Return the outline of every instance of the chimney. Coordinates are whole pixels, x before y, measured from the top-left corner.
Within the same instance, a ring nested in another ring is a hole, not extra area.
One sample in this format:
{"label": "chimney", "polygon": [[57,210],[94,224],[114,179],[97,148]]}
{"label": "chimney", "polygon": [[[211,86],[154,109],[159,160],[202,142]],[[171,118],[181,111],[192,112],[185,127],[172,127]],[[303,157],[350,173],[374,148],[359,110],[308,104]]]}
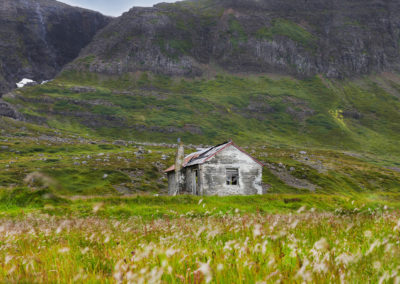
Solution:
{"label": "chimney", "polygon": [[177,151],[175,164],[175,168],[176,190],[174,195],[178,195],[180,190],[183,188],[183,180],[182,169],[184,161],[184,144],[178,139],[179,145]]}

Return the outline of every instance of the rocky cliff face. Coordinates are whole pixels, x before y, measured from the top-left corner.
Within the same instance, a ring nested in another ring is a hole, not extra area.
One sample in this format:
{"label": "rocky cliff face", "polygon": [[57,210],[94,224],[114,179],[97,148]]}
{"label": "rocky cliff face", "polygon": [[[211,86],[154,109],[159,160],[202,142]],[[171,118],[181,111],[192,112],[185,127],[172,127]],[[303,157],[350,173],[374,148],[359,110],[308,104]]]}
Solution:
{"label": "rocky cliff face", "polygon": [[338,78],[384,71],[399,71],[400,67],[399,41],[400,37],[400,2],[396,0],[207,0],[183,1],[175,4],[159,4],[152,8],[133,8],[97,34],[93,42],[85,48],[80,58],[67,68],[84,69],[100,73],[117,74],[142,70],[169,75],[197,76],[223,69],[232,72],[268,72],[290,74],[305,76],[322,73],[329,77]]}
{"label": "rocky cliff face", "polygon": [[65,64],[71,61],[78,56],[81,49],[89,43],[96,32],[108,23],[111,19],[96,12],[69,6],[53,0],[1,0],[0,5],[0,95],[5,92],[15,87],[15,83],[26,77],[39,81],[53,78]]}

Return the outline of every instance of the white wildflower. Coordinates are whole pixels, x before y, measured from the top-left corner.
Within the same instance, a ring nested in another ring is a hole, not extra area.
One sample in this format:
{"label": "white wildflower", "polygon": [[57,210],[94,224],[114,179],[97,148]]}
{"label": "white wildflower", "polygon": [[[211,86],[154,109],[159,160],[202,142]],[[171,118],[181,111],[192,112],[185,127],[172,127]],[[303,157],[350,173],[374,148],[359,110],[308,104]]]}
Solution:
{"label": "white wildflower", "polygon": [[301,213],[305,211],[306,210],[306,206],[304,206],[300,207],[297,211],[297,213]]}
{"label": "white wildflower", "polygon": [[290,228],[293,229],[295,229],[297,226],[299,222],[299,220],[295,219],[297,220],[295,220],[290,224]]}
{"label": "white wildflower", "polygon": [[261,235],[262,233],[261,234],[262,225],[258,224],[257,223],[254,227],[253,234],[254,238],[255,238]]}
{"label": "white wildflower", "polygon": [[81,250],[81,254],[85,255],[88,251],[89,253],[89,249],[90,248],[86,247],[85,248]]}
{"label": "white wildflower", "polygon": [[5,262],[4,262],[6,266],[13,258],[13,256],[7,255],[5,257]]}
{"label": "white wildflower", "polygon": [[103,206],[103,203],[98,203],[94,205],[93,208],[93,213],[97,213]]}
{"label": "white wildflower", "polygon": [[379,240],[375,240],[374,243],[372,243],[369,249],[366,253],[366,255],[368,255],[372,253],[375,249],[375,248],[379,248],[377,247],[381,246],[381,242]]}
{"label": "white wildflower", "polygon": [[378,271],[380,270],[382,266],[381,262],[377,261],[376,260],[373,264],[373,268]]}
{"label": "white wildflower", "polygon": [[325,238],[323,238],[321,239],[314,244],[314,248],[319,251],[326,251],[329,247],[329,245]]}
{"label": "white wildflower", "polygon": [[209,264],[210,263],[200,263],[200,266],[198,270],[197,271],[201,272],[205,277],[205,279],[206,283],[210,283],[212,280],[212,273],[211,268]]}
{"label": "white wildflower", "polygon": [[342,253],[335,259],[336,263],[340,264],[344,264],[342,265],[346,266],[355,261],[355,257],[346,253]]}
{"label": "white wildflower", "polygon": [[312,276],[311,272],[307,270],[307,266],[308,267],[310,263],[308,259],[306,257],[303,262],[303,264],[301,268],[300,268],[296,274],[297,279],[298,278],[302,278],[304,282],[311,282],[312,280]]}
{"label": "white wildflower", "polygon": [[372,238],[372,232],[368,230],[364,232],[364,236],[367,238]]}
{"label": "white wildflower", "polygon": [[395,226],[393,230],[395,231],[395,232],[400,230],[400,219],[399,219],[396,226]]}
{"label": "white wildflower", "polygon": [[[385,272],[380,278],[378,282],[378,284],[380,284],[387,283],[390,278],[390,274],[389,276],[388,272]],[[395,280],[394,282],[396,282]]]}
{"label": "white wildflower", "polygon": [[179,251],[172,248],[168,248],[165,253],[168,258],[173,256],[174,255]]}
{"label": "white wildflower", "polygon": [[57,251],[60,253],[65,254],[63,253],[68,253],[70,250],[70,248],[66,247],[62,248],[61,248]]}
{"label": "white wildflower", "polygon": [[315,263],[313,266],[313,271],[319,273],[327,273],[328,271],[328,267],[325,262],[318,262],[320,263]]}

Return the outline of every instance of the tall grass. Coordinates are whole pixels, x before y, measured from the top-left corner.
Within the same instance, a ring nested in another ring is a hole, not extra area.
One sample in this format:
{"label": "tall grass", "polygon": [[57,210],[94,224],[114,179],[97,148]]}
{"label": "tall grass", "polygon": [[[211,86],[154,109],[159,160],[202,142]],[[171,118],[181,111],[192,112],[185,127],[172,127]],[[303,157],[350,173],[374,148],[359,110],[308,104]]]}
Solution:
{"label": "tall grass", "polygon": [[[146,221],[139,217],[116,221],[97,217],[81,218],[58,218],[46,215],[30,216],[18,220],[2,219],[0,229],[0,261],[0,282],[68,283],[161,283],[302,283],[306,282],[320,283],[399,282],[399,267],[400,263],[398,243],[400,222],[398,213],[383,210],[360,214],[355,211],[344,216],[331,213],[319,213],[301,208],[297,213],[281,215],[240,214],[239,210],[230,214],[212,213],[208,216],[198,217],[183,216],[173,219],[165,218]],[[100,208],[93,207],[94,213]]]}

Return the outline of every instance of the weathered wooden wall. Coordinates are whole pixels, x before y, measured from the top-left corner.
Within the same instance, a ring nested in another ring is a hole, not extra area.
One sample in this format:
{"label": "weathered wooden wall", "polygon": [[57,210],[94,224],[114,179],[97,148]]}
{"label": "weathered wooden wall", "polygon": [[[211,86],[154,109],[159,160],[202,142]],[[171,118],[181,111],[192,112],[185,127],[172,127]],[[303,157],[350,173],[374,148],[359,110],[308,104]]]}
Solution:
{"label": "weathered wooden wall", "polygon": [[168,174],[168,191],[169,195],[174,195],[176,191],[177,185],[176,186],[175,172],[171,172],[169,173]]}

